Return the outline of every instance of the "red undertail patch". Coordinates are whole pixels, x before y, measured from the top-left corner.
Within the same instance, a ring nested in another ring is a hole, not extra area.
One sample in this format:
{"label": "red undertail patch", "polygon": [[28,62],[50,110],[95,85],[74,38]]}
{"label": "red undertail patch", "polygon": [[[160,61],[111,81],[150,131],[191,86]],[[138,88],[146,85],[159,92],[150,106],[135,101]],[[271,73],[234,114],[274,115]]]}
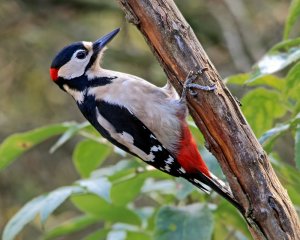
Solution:
{"label": "red undertail patch", "polygon": [[186,122],[185,122],[182,127],[182,138],[180,143],[180,147],[179,151],[177,155],[177,158],[182,167],[188,172],[192,173],[198,171],[202,172],[204,174],[208,177],[210,177],[209,169],[199,153],[196,142],[193,137],[190,131]]}

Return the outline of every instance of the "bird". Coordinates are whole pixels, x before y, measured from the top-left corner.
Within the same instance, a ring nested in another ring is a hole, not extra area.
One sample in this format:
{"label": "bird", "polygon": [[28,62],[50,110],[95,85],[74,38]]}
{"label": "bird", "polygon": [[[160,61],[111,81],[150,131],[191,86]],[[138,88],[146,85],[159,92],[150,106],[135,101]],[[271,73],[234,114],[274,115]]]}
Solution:
{"label": "bird", "polygon": [[233,195],[230,187],[210,172],[198,149],[197,144],[191,133],[186,119],[188,114],[186,99],[187,89],[196,88],[206,91],[214,91],[215,86],[202,86],[191,82],[203,71],[194,72],[190,71],[185,82],[181,98],[169,82],[163,87],[159,87],[137,76],[102,68],[101,61],[107,45],[119,32],[120,27],[93,42],[83,41],[73,43],[60,50],[54,58],[50,67],[50,77],[61,89],[72,96],[82,114],[99,133],[114,145],[151,165],[157,169],[175,177],[182,177],[206,193],[210,193],[212,189],[221,195],[242,212],[242,208]]}

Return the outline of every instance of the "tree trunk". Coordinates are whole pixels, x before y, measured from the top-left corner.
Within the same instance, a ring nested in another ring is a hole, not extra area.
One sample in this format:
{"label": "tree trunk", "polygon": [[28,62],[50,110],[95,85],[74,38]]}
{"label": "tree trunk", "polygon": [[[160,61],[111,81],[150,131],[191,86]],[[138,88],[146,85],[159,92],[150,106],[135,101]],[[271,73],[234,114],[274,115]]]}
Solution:
{"label": "tree trunk", "polygon": [[245,217],[248,221],[249,229],[254,239],[268,239],[272,240],[279,239],[300,239],[300,226],[298,217],[285,189],[283,188],[273,170],[268,157],[259,143],[241,112],[238,104],[225,85],[197,39],[194,33],[172,0],[118,0],[126,14],[127,19],[139,29],[162,66],[172,84],[180,94],[182,90],[183,83],[190,70],[195,71],[206,68],[208,69],[195,81],[202,85],[216,84],[218,90],[211,92],[199,91],[196,97],[188,96],[189,110],[194,120],[206,139],[206,146],[217,158],[236,198],[245,210]]}

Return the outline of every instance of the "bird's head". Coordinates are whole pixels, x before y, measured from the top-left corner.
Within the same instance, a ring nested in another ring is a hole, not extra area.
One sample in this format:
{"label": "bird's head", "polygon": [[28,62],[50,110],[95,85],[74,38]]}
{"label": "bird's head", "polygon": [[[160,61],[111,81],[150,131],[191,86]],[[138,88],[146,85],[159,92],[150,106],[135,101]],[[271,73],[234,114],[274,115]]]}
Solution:
{"label": "bird's head", "polygon": [[103,50],[108,43],[115,37],[120,30],[119,27],[111,32],[95,41],[96,42],[86,42],[84,41],[80,42],[76,42],[70,45],[65,47],[57,54],[52,62],[50,69],[50,75],[52,80],[58,84],[60,80],[68,81],[85,75],[88,70],[99,67],[99,64]]}

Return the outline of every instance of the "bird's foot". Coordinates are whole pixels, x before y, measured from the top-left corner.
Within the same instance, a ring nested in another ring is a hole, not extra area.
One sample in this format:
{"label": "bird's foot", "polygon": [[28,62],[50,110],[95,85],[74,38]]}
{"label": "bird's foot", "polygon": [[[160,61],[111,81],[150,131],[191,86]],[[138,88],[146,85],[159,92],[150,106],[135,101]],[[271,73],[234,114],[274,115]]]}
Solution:
{"label": "bird's foot", "polygon": [[206,68],[204,68],[197,71],[198,72],[190,71],[186,79],[184,84],[182,93],[181,98],[181,102],[185,101],[186,100],[187,90],[189,90],[189,91],[192,96],[196,96],[197,94],[195,91],[191,90],[192,88],[207,91],[213,91],[216,89],[216,85],[215,84],[210,86],[205,86],[193,83],[194,79],[195,80],[206,71],[209,70]]}

